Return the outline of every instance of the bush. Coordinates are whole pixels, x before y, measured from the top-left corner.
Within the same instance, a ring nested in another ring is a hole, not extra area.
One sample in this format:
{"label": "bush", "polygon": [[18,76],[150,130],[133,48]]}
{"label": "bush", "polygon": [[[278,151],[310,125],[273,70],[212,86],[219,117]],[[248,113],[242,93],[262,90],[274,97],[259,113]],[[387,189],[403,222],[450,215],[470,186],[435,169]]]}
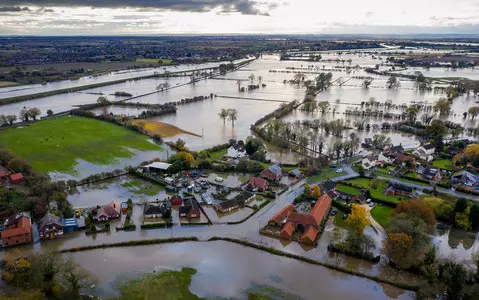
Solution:
{"label": "bush", "polygon": [[166,222],[164,223],[153,223],[143,224],[139,227],[142,229],[148,229],[163,228],[168,227]]}

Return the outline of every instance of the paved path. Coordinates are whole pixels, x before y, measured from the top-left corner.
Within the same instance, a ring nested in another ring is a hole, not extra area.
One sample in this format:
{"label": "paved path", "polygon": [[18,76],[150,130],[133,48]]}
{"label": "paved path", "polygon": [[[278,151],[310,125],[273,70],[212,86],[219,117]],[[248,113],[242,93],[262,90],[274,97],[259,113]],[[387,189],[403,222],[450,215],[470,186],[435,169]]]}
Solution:
{"label": "paved path", "polygon": [[385,235],[385,231],[383,227],[372,217],[371,212],[372,209],[374,209],[367,204],[362,204],[364,205],[360,205],[366,209],[366,213],[368,218],[370,222],[372,227],[373,227],[381,234]]}

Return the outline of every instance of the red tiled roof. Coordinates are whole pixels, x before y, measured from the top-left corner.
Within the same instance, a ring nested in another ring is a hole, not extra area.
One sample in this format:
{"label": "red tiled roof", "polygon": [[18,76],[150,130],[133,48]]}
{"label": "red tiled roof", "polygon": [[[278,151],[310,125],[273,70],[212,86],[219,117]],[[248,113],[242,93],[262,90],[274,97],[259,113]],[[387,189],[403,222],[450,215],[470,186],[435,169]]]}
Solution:
{"label": "red tiled roof", "polygon": [[119,215],[121,211],[121,203],[118,201],[113,201],[109,203],[108,202],[108,206],[109,206],[115,210]]}
{"label": "red tiled roof", "polygon": [[269,222],[273,222],[277,224],[278,224],[283,221],[283,220],[287,215],[290,211],[291,212],[295,210],[295,207],[291,204],[290,204],[286,206],[279,212],[274,216],[271,218]]}
{"label": "red tiled roof", "polygon": [[256,187],[264,190],[268,187],[268,183],[265,179],[257,177],[252,176],[250,179],[250,184],[254,187]]}
{"label": "red tiled roof", "polygon": [[332,201],[330,197],[326,194],[323,194],[317,201],[310,214],[314,219],[316,222],[316,226],[319,226],[325,215],[327,214],[328,210],[331,205]]}
{"label": "red tiled roof", "polygon": [[19,220],[16,227],[7,229],[1,232],[1,239],[6,238],[14,236],[16,236],[24,234],[31,233],[31,220],[25,217],[23,215]]}
{"label": "red tiled roof", "polygon": [[307,230],[305,232],[301,237],[301,240],[304,242],[309,243],[313,243],[316,239],[317,236],[319,232],[317,229],[312,226],[309,226]]}
{"label": "red tiled roof", "polygon": [[18,173],[10,175],[10,180],[15,182],[16,181],[22,181],[24,178],[22,174],[23,173]]}
{"label": "red tiled roof", "polygon": [[281,231],[280,234],[281,237],[290,239],[295,230],[295,226],[293,222],[288,222]]}
{"label": "red tiled roof", "polygon": [[1,178],[5,177],[9,174],[3,170],[0,169],[0,178]]}
{"label": "red tiled roof", "polygon": [[119,214],[112,206],[106,205],[99,209],[99,210],[97,213],[97,217],[106,216],[110,218],[111,217],[115,217],[119,216]]}
{"label": "red tiled roof", "polygon": [[292,212],[288,215],[287,222],[292,222],[296,224],[300,224],[305,226],[310,225],[314,226],[318,226],[313,216],[311,215],[302,214],[294,212]]}

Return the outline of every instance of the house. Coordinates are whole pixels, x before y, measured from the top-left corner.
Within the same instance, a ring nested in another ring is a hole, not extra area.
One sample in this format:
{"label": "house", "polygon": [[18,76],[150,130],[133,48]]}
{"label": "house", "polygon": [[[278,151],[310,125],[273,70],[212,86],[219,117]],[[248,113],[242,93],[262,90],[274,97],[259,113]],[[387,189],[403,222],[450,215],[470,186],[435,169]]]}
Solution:
{"label": "house", "polygon": [[434,160],[433,159],[432,154],[436,153],[435,152],[435,146],[431,144],[424,144],[426,145],[419,146],[413,153],[413,154],[423,160],[430,161]]}
{"label": "house", "polygon": [[107,221],[111,219],[118,218],[120,217],[120,213],[115,209],[112,206],[106,205],[97,210],[97,213],[95,217],[94,217],[96,221],[101,222]]}
{"label": "house", "polygon": [[191,219],[200,218],[201,216],[200,208],[198,203],[194,197],[189,197],[191,198],[185,198],[184,201],[184,205],[179,208],[179,216],[182,217],[186,218],[189,220]]}
{"label": "house", "polygon": [[251,191],[255,190],[256,189],[260,192],[261,192],[265,191],[268,187],[268,183],[265,179],[257,177],[252,176],[250,179],[250,181],[247,186],[246,188]]}
{"label": "house", "polygon": [[277,165],[271,165],[266,169],[261,172],[260,177],[263,178],[273,181],[277,181],[280,180],[282,173],[281,167],[280,167]]}
{"label": "house", "polygon": [[368,170],[376,166],[377,164],[378,157],[375,155],[371,155],[366,157],[362,159],[362,165],[363,169]]}
{"label": "house", "polygon": [[13,184],[18,184],[24,181],[24,177],[23,177],[22,173],[14,173],[16,174],[11,174],[9,177],[10,182]]}
{"label": "house", "polygon": [[285,223],[287,216],[290,212],[294,212],[295,211],[295,207],[291,204],[289,204],[281,209],[281,210],[268,221],[268,224],[273,225],[280,227],[282,227]]}
{"label": "house", "polygon": [[175,195],[170,198],[170,202],[172,206],[181,206],[183,202],[182,199],[182,197],[178,195]]}
{"label": "house", "polygon": [[216,205],[215,208],[216,210],[221,212],[224,213],[237,209],[241,206],[250,202],[254,200],[256,196],[254,194],[247,192],[243,192],[232,198],[233,199],[223,201]]}
{"label": "house", "polygon": [[16,221],[14,225],[12,224],[5,230],[0,233],[2,241],[2,246],[7,247],[21,244],[30,243],[32,240],[32,236],[31,223],[30,219],[26,217],[21,215]]}
{"label": "house", "polygon": [[301,234],[300,239],[301,242],[309,244],[314,244],[320,229],[321,224],[324,218],[327,214],[332,203],[332,199],[327,194],[323,194],[317,201],[309,214],[302,214],[292,211],[287,213],[286,223],[280,232],[280,237],[284,239],[291,239],[295,231],[297,231]]}
{"label": "house", "polygon": [[359,204],[363,204],[366,203],[367,199],[365,195],[361,194],[360,195],[356,195],[352,197],[352,201],[353,201]]}
{"label": "house", "polygon": [[471,172],[467,171],[464,170],[453,174],[451,178],[453,183],[461,183],[467,186],[473,187],[479,185],[479,176],[477,175],[472,174]]}
{"label": "house", "polygon": [[336,182],[335,182],[331,180],[328,180],[324,182],[323,182],[321,191],[322,190],[327,192],[333,190],[334,190],[336,186]]}
{"label": "house", "polygon": [[396,159],[396,157],[397,155],[391,153],[385,152],[383,152],[378,155],[378,162],[382,162],[386,164],[393,164]]}
{"label": "house", "polygon": [[162,218],[166,211],[165,207],[156,205],[145,205],[143,212],[144,218]]}
{"label": "house", "polygon": [[80,218],[85,218],[81,216],[77,219],[76,217],[64,219],[63,221],[64,225],[63,232],[66,233],[70,233],[78,230],[79,228],[79,222]]}
{"label": "house", "polygon": [[428,180],[439,181],[441,178],[440,169],[436,167],[431,167],[429,166],[423,169],[422,176],[423,178]]}
{"label": "house", "polygon": [[384,153],[395,155],[395,156],[400,154],[404,152],[406,150],[401,146],[403,145],[397,145],[399,146],[386,147],[384,151]]}
{"label": "house", "polygon": [[373,142],[371,138],[365,138],[364,142],[361,145],[362,147],[367,148],[372,148],[373,146]]}
{"label": "house", "polygon": [[57,237],[61,235],[63,235],[64,231],[63,230],[65,225],[61,218],[50,213],[49,213],[43,217],[38,223],[38,230],[40,238],[41,239],[52,239]]}
{"label": "house", "polygon": [[301,177],[301,173],[299,169],[293,169],[295,170],[290,170],[292,171],[288,172],[288,176],[292,177],[297,178]]}
{"label": "house", "polygon": [[153,163],[140,167],[145,171],[157,173],[168,173],[169,170],[172,165],[168,163],[162,162],[153,162]]}
{"label": "house", "polygon": [[385,193],[388,195],[400,195],[410,197],[413,192],[413,188],[409,186],[402,184],[396,183],[392,183],[386,188]]}
{"label": "house", "polygon": [[395,164],[402,166],[412,166],[414,169],[416,166],[416,159],[412,156],[408,155],[404,153],[400,153],[402,154],[397,155],[395,160]]}
{"label": "house", "polygon": [[121,214],[121,202],[117,201],[113,201],[107,204],[107,205],[111,207],[119,214]]}
{"label": "house", "polygon": [[233,144],[228,148],[226,156],[230,158],[234,158],[235,159],[244,157],[247,155],[245,150],[244,147],[236,143],[234,144]]}

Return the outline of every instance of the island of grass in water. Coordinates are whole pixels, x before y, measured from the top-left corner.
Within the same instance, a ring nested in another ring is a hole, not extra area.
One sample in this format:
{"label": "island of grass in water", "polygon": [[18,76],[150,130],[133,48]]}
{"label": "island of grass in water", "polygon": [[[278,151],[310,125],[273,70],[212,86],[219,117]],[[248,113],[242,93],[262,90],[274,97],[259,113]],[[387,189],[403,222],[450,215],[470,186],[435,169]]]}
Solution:
{"label": "island of grass in water", "polygon": [[113,164],[118,158],[123,159],[132,157],[134,153],[131,149],[142,151],[162,151],[161,147],[148,141],[147,137],[120,126],[106,122],[88,118],[72,116],[67,116],[35,122],[19,128],[10,128],[0,131],[0,144],[6,147],[16,156],[26,160],[33,168],[41,172],[74,173],[78,158],[94,164],[101,165]]}

